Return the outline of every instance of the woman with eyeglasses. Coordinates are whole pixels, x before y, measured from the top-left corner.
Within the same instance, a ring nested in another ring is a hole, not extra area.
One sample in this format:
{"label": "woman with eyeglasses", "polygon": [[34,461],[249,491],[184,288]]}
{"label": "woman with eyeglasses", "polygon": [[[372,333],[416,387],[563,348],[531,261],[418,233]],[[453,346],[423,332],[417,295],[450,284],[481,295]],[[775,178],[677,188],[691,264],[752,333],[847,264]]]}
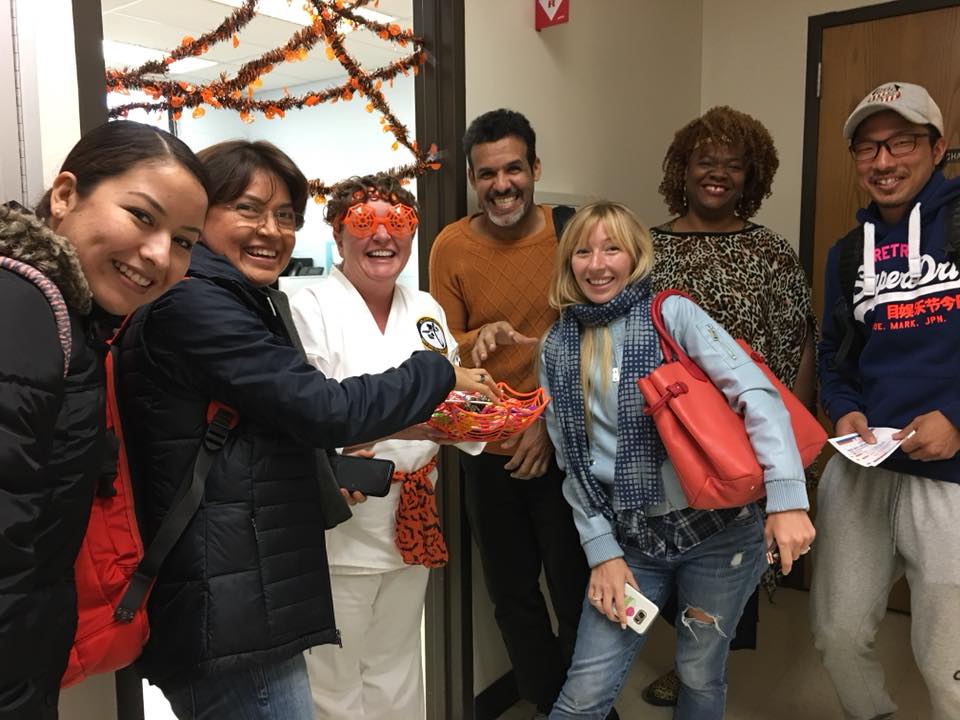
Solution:
{"label": "woman with eyeglasses", "polygon": [[120,374],[124,427],[132,477],[140,488],[142,531],[148,543],[192,470],[206,432],[210,401],[226,404],[240,416],[213,460],[199,508],[162,567],[148,603],[152,635],[137,666],[144,676],[163,690],[179,719],[274,718],[305,720],[314,718],[303,651],[313,646],[341,642],[334,620],[323,531],[330,498],[322,490],[333,478],[325,450],[371,441],[424,421],[453,388],[495,395],[486,371],[456,368],[434,351],[416,353],[382,374],[330,380],[306,361],[284,294],[269,288],[289,261],[308,196],[307,180],[289,157],[268,142],[230,141],[197,153],[211,178],[210,207],[186,279],[131,319],[121,343]]}
{"label": "woman with eyeglasses", "polygon": [[[651,277],[654,291],[675,287],[687,293],[735,337],[741,337],[764,356],[771,370],[811,408],[815,392],[814,367],[816,331],[808,283],[795,251],[782,236],[751,220],[769,193],[779,161],[771,135],[757,119],[723,105],[711,109],[678,130],[663,160],[663,179],[659,189],[674,219],[651,230],[656,261]],[[676,705],[681,680],[672,669],[649,685],[641,694],[648,703],[661,706]],[[760,594],[755,592],[748,602],[730,647],[734,649],[755,648]],[[678,617],[674,598],[660,613],[671,625]],[[775,588],[775,570],[771,569],[762,581],[771,597]]]}
{"label": "woman with eyeglasses", "polygon": [[[352,518],[326,533],[334,606],[344,648],[318,647],[306,655],[317,718],[328,720],[416,720],[425,716],[421,652],[421,625],[429,568],[441,567],[449,560],[437,517],[433,485],[437,477],[437,453],[444,436],[423,424],[376,442],[364,452],[395,462],[394,482],[385,498],[357,496]],[[309,361],[330,378],[339,379],[362,373],[376,373],[401,361],[412,352],[425,349],[453,360],[458,347],[447,326],[444,310],[428,293],[396,284],[410,257],[418,219],[415,197],[389,175],[353,177],[338,185],[327,200],[325,215],[331,226],[342,263],[332,269],[330,279],[300,291],[292,300],[293,315]],[[475,455],[481,451],[483,443],[462,443],[459,447]]]}

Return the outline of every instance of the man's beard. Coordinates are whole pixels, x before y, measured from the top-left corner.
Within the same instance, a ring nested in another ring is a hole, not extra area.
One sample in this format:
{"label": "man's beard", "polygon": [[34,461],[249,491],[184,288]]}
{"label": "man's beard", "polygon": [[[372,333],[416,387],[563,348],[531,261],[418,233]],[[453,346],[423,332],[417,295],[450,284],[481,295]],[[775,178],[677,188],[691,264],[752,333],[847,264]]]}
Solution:
{"label": "man's beard", "polygon": [[495,205],[494,201],[489,201],[486,205],[487,209],[486,214],[487,218],[496,226],[504,228],[512,227],[521,221],[527,212],[528,208],[527,203],[522,203],[516,211],[508,215],[500,215],[493,212]]}

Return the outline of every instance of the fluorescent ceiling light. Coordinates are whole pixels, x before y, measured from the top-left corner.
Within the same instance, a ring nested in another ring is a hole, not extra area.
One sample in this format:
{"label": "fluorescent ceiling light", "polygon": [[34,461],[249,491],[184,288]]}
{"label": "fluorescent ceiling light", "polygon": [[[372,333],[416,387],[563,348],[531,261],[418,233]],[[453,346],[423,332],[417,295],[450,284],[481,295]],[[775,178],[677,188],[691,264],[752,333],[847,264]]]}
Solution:
{"label": "fluorescent ceiling light", "polygon": [[[305,26],[311,24],[310,16],[303,7],[303,0],[261,0],[255,9],[257,13],[288,22]],[[366,7],[362,7],[352,11],[357,15],[374,22],[389,23],[396,19],[392,16]],[[216,2],[233,7],[242,7],[242,0],[213,0]]]}
{"label": "fluorescent ceiling light", "polygon": [[357,15],[362,17],[367,20],[385,24],[394,21],[396,18],[381,12],[366,7],[362,7],[352,11]]}
{"label": "fluorescent ceiling light", "polygon": [[218,63],[197,57],[187,57],[172,63],[169,67],[170,74],[184,74],[189,73],[216,65]]}
{"label": "fluorescent ceiling light", "polygon": [[[152,60],[161,60],[167,55],[162,51],[152,48],[110,40],[103,40],[103,48],[105,64],[109,67],[135,67]],[[181,74],[191,72],[218,64],[211,61],[195,57],[188,57],[171,64],[168,71],[172,74]]]}
{"label": "fluorescent ceiling light", "polygon": [[108,67],[131,66],[137,66],[149,61],[163,58],[163,52],[151,48],[110,40],[103,40],[103,50],[105,63]]}
{"label": "fluorescent ceiling light", "polygon": [[[285,0],[261,0],[256,7],[256,13],[292,23],[306,26],[311,24],[310,16],[303,7],[303,0],[293,0],[289,2]],[[237,8],[243,5],[243,0],[213,0],[219,3]]]}

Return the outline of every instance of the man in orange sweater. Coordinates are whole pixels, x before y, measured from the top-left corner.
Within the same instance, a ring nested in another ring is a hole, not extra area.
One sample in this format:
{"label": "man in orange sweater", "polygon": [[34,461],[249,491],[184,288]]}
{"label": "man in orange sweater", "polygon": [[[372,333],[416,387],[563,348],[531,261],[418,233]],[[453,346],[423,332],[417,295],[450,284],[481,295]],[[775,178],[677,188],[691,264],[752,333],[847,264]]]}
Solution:
{"label": "man in orange sweater", "polygon": [[[468,179],[476,194],[481,212],[448,225],[434,241],[429,262],[430,292],[444,308],[449,328],[458,341],[463,365],[482,366],[520,392],[537,388],[536,361],[538,341],[558,317],[546,302],[557,242],[551,209],[534,204],[534,186],[540,176],[541,164],[536,156],[534,131],[523,114],[498,109],[475,118],[462,140],[468,163]],[[501,444],[491,444],[476,458],[460,453],[465,480],[465,504],[471,530],[480,552],[487,588],[495,607],[495,616],[509,654],[521,697],[537,705],[539,717],[546,717],[562,686],[572,654],[589,571],[569,507],[561,492],[562,477],[544,423],[537,421],[520,437]],[[554,635],[538,580],[544,569],[560,636]]]}

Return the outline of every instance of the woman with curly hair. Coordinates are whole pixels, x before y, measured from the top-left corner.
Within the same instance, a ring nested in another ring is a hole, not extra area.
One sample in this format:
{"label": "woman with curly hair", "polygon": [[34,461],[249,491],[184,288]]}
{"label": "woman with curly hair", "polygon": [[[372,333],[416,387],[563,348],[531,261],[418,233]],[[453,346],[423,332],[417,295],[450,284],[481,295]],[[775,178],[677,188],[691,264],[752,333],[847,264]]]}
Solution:
{"label": "woman with curly hair", "polygon": [[[782,236],[751,220],[769,193],[780,160],[768,130],[755,118],[725,106],[715,107],[677,131],[663,161],[664,176],[659,189],[674,219],[651,230],[657,261],[651,279],[655,291],[673,287],[689,294],[734,337],[742,337],[765,358],[771,370],[811,408],[814,402],[814,343],[816,331],[808,282],[794,250]],[[673,669],[643,690],[644,700],[655,705],[676,705],[680,682]],[[755,649],[759,594],[755,592],[746,606],[731,647]],[[673,598],[660,614],[672,624],[677,619],[677,605]],[[776,584],[773,571],[766,573],[763,583],[771,594]]]}

